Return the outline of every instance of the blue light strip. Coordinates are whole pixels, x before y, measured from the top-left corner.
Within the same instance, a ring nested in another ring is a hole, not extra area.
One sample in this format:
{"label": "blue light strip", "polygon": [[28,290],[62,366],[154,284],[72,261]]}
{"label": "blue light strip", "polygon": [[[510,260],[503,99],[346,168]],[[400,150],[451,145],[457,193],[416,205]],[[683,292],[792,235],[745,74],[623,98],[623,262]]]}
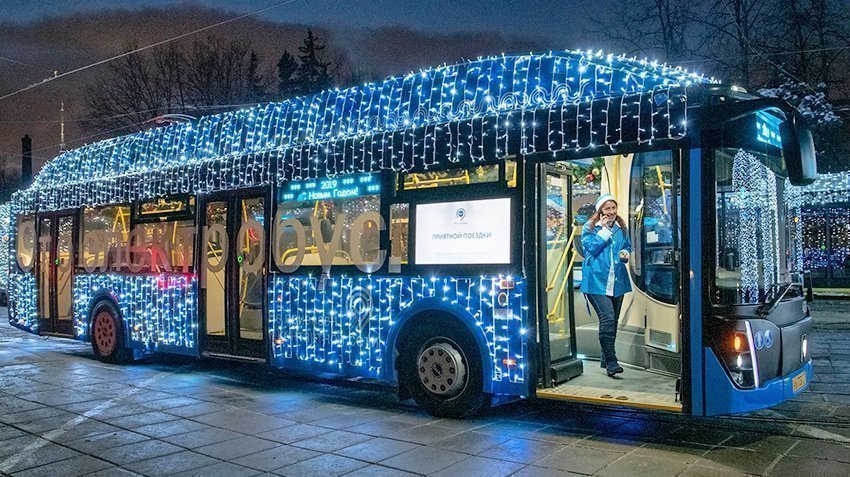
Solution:
{"label": "blue light strip", "polygon": [[269,300],[269,335],[272,340],[272,363],[285,368],[296,368],[381,378],[389,350],[387,340],[390,330],[404,314],[404,310],[420,299],[436,298],[447,307],[459,307],[467,312],[469,320],[479,331],[489,345],[491,379],[494,383],[517,384],[526,381],[526,345],[524,324],[527,312],[524,281],[517,281],[515,288],[506,291],[508,300],[503,306],[497,303],[500,277],[453,278],[441,277],[412,277],[386,278],[371,276],[354,277],[342,276],[328,280],[323,290],[318,287],[318,278],[274,275],[271,281]]}

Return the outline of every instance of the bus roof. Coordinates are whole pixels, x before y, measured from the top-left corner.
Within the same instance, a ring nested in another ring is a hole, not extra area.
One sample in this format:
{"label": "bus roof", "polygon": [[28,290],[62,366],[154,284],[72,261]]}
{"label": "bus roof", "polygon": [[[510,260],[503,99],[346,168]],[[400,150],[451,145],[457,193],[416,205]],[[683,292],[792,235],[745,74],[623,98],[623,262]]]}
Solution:
{"label": "bus roof", "polygon": [[[382,140],[400,134],[427,136],[445,125],[465,123],[473,127],[468,136],[476,134],[476,121],[491,122],[496,135],[515,118],[525,127],[537,127],[526,113],[572,107],[578,119],[589,114],[593,123],[594,106],[583,112],[582,105],[631,96],[639,112],[628,112],[626,102],[619,102],[620,123],[640,114],[641,101],[668,120],[667,131],[650,132],[652,138],[663,138],[678,127],[663,109],[663,102],[673,96],[672,90],[715,80],[682,69],[644,60],[588,51],[563,51],[512,56],[497,56],[425,70],[345,89],[332,89],[315,94],[200,118],[196,121],[157,128],[98,142],[65,152],[47,163],[36,177],[30,192],[95,182],[180,167],[221,161],[238,156],[286,152],[315,158],[326,153],[330,144]],[[414,162],[404,158],[405,151],[396,149],[390,162],[381,160],[377,168],[409,168]],[[576,138],[561,145],[563,149],[581,146],[576,126]],[[603,133],[597,144],[607,144],[607,134]],[[594,145],[593,132],[588,143]],[[611,106],[604,113],[610,117]],[[331,173],[343,171],[336,167]]]}

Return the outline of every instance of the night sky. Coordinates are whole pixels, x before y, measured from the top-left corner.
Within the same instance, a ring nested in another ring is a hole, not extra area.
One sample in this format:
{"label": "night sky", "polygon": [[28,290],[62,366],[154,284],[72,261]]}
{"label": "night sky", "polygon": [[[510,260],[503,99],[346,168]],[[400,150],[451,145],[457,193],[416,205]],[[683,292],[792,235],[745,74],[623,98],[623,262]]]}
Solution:
{"label": "night sky", "polygon": [[[333,48],[343,52],[351,62],[380,77],[491,54],[582,48],[609,48],[589,32],[593,25],[588,19],[616,0],[543,1],[485,1],[298,0],[203,33],[248,40],[272,68],[284,49],[294,51],[310,26]],[[197,0],[192,2],[141,0],[1,0],[0,5],[0,85],[0,97],[49,77],[53,71],[68,71],[120,53],[128,40],[146,45],[277,3],[280,0]],[[35,170],[59,152],[59,103],[65,101],[66,143],[72,148],[93,141],[80,126],[79,119],[87,116],[83,91],[109,69],[99,66],[0,101],[0,156],[6,156],[14,167],[19,166],[20,138],[27,133],[33,138]]]}
{"label": "night sky", "polygon": [[[481,1],[445,0],[400,1],[396,0],[297,0],[262,13],[257,17],[276,22],[311,24],[325,26],[338,30],[351,29],[367,29],[390,25],[397,25],[419,30],[444,33],[478,31],[494,31],[532,36],[550,41],[555,46],[580,39],[585,22],[581,21],[595,7],[609,4],[611,0],[560,0],[526,0],[522,1],[494,0]],[[62,16],[116,8],[137,9],[147,7],[164,7],[182,4],[198,5],[241,13],[247,13],[275,4],[279,0],[197,0],[190,2],[142,0],[5,0],[0,5],[0,20],[19,22],[30,22],[46,16]]]}

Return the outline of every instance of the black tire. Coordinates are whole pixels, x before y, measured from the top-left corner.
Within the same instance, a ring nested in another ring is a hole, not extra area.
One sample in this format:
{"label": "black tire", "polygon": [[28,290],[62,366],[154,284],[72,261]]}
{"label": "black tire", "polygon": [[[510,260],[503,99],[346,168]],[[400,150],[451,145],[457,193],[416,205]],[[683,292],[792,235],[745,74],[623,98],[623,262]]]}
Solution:
{"label": "black tire", "polygon": [[[436,323],[422,326],[421,322],[412,326],[416,326],[405,339],[399,357],[399,383],[419,405],[432,415],[444,418],[461,418],[478,414],[490,407],[490,395],[483,392],[483,369],[477,344],[469,332],[461,323],[437,319]],[[452,366],[457,359],[461,362],[461,366]],[[453,376],[459,379],[452,381]]]}
{"label": "black tire", "polygon": [[117,364],[126,363],[132,361],[132,351],[125,346],[125,336],[123,324],[119,311],[110,300],[102,300],[95,304],[90,315],[90,338],[94,354],[103,362]]}

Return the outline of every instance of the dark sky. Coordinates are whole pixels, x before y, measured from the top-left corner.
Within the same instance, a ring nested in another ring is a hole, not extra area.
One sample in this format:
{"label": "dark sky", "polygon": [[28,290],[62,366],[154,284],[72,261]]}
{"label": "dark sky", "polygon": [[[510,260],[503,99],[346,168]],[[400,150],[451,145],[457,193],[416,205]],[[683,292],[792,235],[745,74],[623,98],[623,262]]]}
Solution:
{"label": "dark sky", "polygon": [[[335,30],[373,28],[390,25],[397,25],[419,30],[446,33],[482,30],[536,37],[551,41],[554,48],[579,47],[584,45],[571,45],[581,37],[588,13],[594,15],[613,0],[526,0],[520,1],[498,0],[418,0],[412,1],[392,0],[296,0],[262,13],[257,17],[278,22],[323,25]],[[0,4],[0,19],[24,23],[39,19],[45,16],[61,16],[118,8],[135,9],[147,7],[163,7],[188,3],[213,8],[219,8],[246,14],[276,3],[280,0],[195,0],[190,2],[155,0],[3,0]]]}
{"label": "dark sky", "polygon": [[[298,0],[203,33],[249,40],[272,68],[283,50],[295,51],[309,26],[318,31],[331,47],[343,51],[350,62],[377,76],[405,74],[409,71],[486,55],[546,50],[606,48],[588,33],[594,16],[617,0],[527,1],[401,0]],[[281,0],[195,0],[190,2],[154,0],[0,0],[0,97],[48,77],[52,71],[68,71],[120,53],[128,40],[146,45],[277,3]],[[20,139],[26,133],[33,138],[35,170],[59,152],[58,112],[60,100],[65,102],[66,142],[72,148],[93,141],[74,119],[86,117],[85,88],[110,71],[104,65],[52,82],[0,102],[0,157],[6,156],[14,167],[19,167]],[[2,58],[26,62],[15,63]]]}

